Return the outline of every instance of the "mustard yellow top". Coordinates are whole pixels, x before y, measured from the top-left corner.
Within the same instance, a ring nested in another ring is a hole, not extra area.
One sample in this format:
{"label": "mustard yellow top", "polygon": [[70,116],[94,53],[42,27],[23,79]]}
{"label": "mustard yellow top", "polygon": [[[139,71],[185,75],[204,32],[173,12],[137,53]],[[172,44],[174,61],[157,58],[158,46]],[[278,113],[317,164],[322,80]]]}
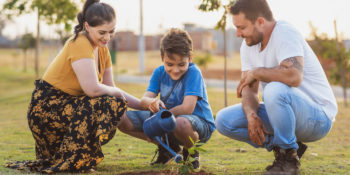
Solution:
{"label": "mustard yellow top", "polygon": [[[64,46],[60,52],[49,66],[44,74],[42,79],[44,80],[53,86],[71,95],[79,96],[80,95],[84,95],[84,93],[75,74],[72,67],[72,63],[80,59],[85,58],[94,59],[94,51],[92,46],[90,42],[86,36],[81,33],[74,42],[73,40],[73,36],[67,40]],[[112,66],[111,62],[111,58],[107,46],[102,48],[100,47],[98,48],[99,62],[99,72],[95,70],[98,77],[99,82],[102,83],[103,81],[103,75],[106,69]]]}

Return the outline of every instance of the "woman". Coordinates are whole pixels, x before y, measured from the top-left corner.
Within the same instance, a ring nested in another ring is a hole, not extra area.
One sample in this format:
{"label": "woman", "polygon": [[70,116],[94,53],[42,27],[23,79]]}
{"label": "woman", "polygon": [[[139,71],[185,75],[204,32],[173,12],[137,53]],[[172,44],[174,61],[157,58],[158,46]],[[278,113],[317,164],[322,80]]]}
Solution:
{"label": "woman", "polygon": [[11,163],[7,163],[7,167],[18,169],[27,169],[40,172],[49,173],[64,171],[78,171],[80,172],[90,170],[103,160],[104,157],[100,146],[106,143],[114,136],[117,126],[127,107],[140,109],[140,100],[134,97],[116,87],[113,80],[111,61],[107,45],[114,32],[116,23],[116,16],[113,8],[105,3],[100,3],[99,0],[87,0],[84,5],[83,11],[78,14],[77,18],[79,23],[75,28],[74,35],[66,42],[64,47],[51,64],[46,71],[42,79],[36,81],[28,113],[28,123],[35,140],[36,160]]}

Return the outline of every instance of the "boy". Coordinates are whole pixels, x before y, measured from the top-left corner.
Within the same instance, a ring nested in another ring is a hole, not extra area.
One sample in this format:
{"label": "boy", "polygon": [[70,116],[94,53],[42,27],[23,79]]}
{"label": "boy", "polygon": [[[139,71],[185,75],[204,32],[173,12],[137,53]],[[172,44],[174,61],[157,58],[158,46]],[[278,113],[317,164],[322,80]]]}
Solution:
{"label": "boy", "polygon": [[[128,111],[126,116],[124,116],[119,127],[121,131],[135,137],[149,141],[151,140],[143,133],[142,127],[145,120],[151,116],[151,112],[154,113],[158,112],[160,107],[170,110],[176,118],[177,127],[173,133],[169,135],[169,143],[171,148],[176,152],[182,151],[180,145],[183,145],[183,154],[185,161],[189,154],[187,149],[193,146],[192,142],[190,141],[189,136],[195,141],[199,140],[204,143],[208,141],[212,133],[215,129],[214,121],[210,105],[209,105],[205,86],[203,78],[199,69],[192,61],[193,48],[192,41],[188,33],[180,29],[173,28],[162,37],[160,51],[163,65],[154,70],[147,90],[141,100],[141,105],[144,109],[150,111]],[[158,144],[158,150],[159,154],[157,160],[150,165],[159,164],[166,164],[174,157],[162,147]],[[192,163],[194,169],[199,169],[199,155],[197,151],[192,157],[196,158]],[[157,97],[160,92],[160,99]]]}

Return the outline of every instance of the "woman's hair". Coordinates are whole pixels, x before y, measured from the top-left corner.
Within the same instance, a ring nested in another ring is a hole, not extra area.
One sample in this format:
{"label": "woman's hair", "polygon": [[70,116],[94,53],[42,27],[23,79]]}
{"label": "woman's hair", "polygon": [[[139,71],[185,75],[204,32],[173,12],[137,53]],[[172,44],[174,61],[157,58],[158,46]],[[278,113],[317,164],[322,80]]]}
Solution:
{"label": "woman's hair", "polygon": [[172,59],[172,54],[176,54],[182,57],[190,57],[192,53],[193,49],[193,43],[191,38],[189,34],[185,31],[181,29],[175,28],[171,28],[163,37],[161,40],[160,46],[161,56],[162,60],[164,58],[164,54],[166,53],[168,57]]}
{"label": "woman's hair", "polygon": [[74,27],[74,31],[75,35],[73,40],[75,40],[78,36],[80,32],[84,30],[84,22],[86,22],[91,26],[98,26],[104,24],[105,22],[109,22],[114,21],[116,17],[114,9],[109,5],[104,3],[100,3],[100,0],[86,0],[82,11],[78,13],[77,18],[79,24]]}

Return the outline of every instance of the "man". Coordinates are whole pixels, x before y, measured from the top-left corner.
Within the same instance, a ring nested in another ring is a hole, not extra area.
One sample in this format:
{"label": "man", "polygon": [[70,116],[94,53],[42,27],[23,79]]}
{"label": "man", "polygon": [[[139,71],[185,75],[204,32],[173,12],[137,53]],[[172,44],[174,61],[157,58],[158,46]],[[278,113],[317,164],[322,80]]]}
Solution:
{"label": "man", "polygon": [[[295,174],[299,172],[300,159],[307,147],[303,142],[311,142],[323,138],[330,130],[337,114],[337,104],[334,96],[325,74],[316,56],[302,36],[296,29],[286,22],[275,20],[266,0],[239,0],[230,8],[230,12],[233,16],[233,22],[237,29],[237,36],[244,38],[240,51],[242,66],[241,80],[237,89],[237,96],[242,98],[242,103],[228,107],[219,111],[216,118],[216,127],[220,133],[233,139],[248,143],[255,147],[263,147],[269,151],[274,150],[275,160],[272,165],[268,166],[266,174]],[[263,102],[259,103],[258,93],[259,81],[263,88]]]}

